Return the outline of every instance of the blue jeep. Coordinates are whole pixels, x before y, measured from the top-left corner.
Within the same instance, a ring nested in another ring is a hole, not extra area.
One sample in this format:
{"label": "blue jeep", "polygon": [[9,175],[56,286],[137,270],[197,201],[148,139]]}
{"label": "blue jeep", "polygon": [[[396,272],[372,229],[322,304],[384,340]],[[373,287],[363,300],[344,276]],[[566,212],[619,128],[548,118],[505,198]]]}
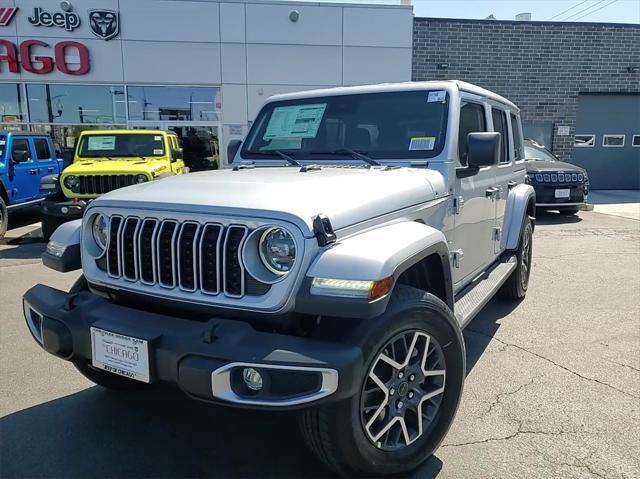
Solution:
{"label": "blue jeep", "polygon": [[64,160],[59,159],[51,138],[45,134],[29,132],[0,131],[0,239],[4,237],[7,229],[8,219],[8,213],[26,207],[34,205],[39,203],[51,193],[40,191],[41,179],[46,176],[60,174],[65,167]]}

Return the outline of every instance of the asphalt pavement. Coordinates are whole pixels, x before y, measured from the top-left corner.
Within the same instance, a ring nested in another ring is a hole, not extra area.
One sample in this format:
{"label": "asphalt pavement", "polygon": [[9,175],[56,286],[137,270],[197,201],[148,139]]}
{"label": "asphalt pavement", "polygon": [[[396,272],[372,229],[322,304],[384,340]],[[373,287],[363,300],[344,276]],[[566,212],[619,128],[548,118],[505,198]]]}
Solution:
{"label": "asphalt pavement", "polygon": [[[573,218],[552,214],[539,218],[534,237],[534,262],[529,293],[524,301],[517,303],[494,299],[465,330],[468,372],[463,399],[453,427],[435,456],[413,476],[418,478],[638,478],[640,472],[640,222],[635,219],[583,211]],[[62,289],[70,287],[79,273],[60,274],[45,268],[38,259],[45,246],[39,236],[36,211],[13,218],[5,243],[0,246],[0,477],[331,477],[304,445],[293,415],[280,413],[254,413],[211,406],[192,401],[173,389],[159,388],[147,392],[115,393],[90,384],[69,364],[46,354],[33,342],[22,319],[21,298],[26,289],[39,282]]]}

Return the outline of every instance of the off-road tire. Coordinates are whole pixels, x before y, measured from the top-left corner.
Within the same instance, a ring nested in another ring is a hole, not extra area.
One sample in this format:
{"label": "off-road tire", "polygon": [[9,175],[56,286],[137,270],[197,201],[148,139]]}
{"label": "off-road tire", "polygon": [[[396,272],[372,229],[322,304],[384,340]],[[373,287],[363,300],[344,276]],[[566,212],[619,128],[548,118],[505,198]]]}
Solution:
{"label": "off-road tire", "polygon": [[366,434],[361,416],[361,387],[355,396],[339,402],[307,409],[300,414],[300,426],[307,443],[319,459],[332,470],[347,477],[361,476],[400,475],[415,469],[433,454],[445,436],[455,416],[462,392],[465,375],[465,356],[464,341],[458,324],[451,310],[439,298],[420,290],[402,285],[396,285],[386,312],[377,318],[364,321],[349,335],[348,342],[361,347],[365,364],[360,386],[364,386],[373,363],[389,340],[402,332],[418,330],[426,333],[442,347],[446,373],[444,387],[438,411],[424,434],[402,449],[393,451],[384,451],[374,446]]}
{"label": "off-road tire", "polygon": [[1,195],[0,197],[0,239],[4,238],[7,230],[8,224],[8,212],[6,204]]}
{"label": "off-road tire", "polygon": [[501,297],[512,300],[518,300],[524,298],[528,288],[531,266],[533,239],[533,227],[530,218],[525,216],[520,236],[518,248],[515,252],[516,255],[517,265],[511,275],[501,288],[500,293]]}
{"label": "off-road tire", "polygon": [[42,235],[45,241],[49,241],[52,235],[59,226],[65,222],[56,217],[43,214],[41,221],[41,225]]}
{"label": "off-road tire", "polygon": [[[82,360],[72,361],[75,368],[86,378],[96,384],[107,389],[113,390],[124,391],[138,390],[148,388],[149,384],[127,378],[106,372],[92,367],[90,361]],[[78,293],[82,291],[88,291],[88,284],[84,276],[81,276],[74,284],[70,290],[70,293]]]}
{"label": "off-road tire", "polygon": [[580,210],[580,208],[576,206],[577,207],[564,207],[559,209],[559,213],[563,215],[573,215],[577,214]]}

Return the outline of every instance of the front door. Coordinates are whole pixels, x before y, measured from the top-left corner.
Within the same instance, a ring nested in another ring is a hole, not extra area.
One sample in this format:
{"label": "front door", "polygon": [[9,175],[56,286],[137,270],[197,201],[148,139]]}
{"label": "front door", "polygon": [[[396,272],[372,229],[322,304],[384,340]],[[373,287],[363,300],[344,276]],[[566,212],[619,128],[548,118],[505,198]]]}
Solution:
{"label": "front door", "polygon": [[[55,152],[51,151],[49,140],[43,137],[41,138],[36,137],[32,139],[35,164],[38,170],[39,181],[46,176],[59,173],[58,170],[58,164]],[[45,197],[50,193],[38,191],[37,196],[40,197]]]}
{"label": "front door", "polygon": [[14,204],[36,199],[39,195],[40,175],[40,170],[34,155],[31,143],[28,138],[12,137],[9,153],[10,162],[8,170],[8,191],[10,202]]}

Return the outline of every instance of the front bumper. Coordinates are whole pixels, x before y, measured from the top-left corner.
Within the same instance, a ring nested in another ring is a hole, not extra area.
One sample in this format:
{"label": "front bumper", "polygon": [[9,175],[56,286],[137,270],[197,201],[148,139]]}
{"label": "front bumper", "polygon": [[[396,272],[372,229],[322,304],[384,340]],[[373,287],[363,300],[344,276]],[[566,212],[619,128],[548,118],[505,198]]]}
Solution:
{"label": "front bumper", "polygon": [[[24,295],[25,317],[33,337],[47,352],[67,360],[92,362],[91,327],[148,341],[150,382],[166,382],[173,383],[193,398],[216,403],[258,409],[271,408],[286,409],[299,408],[314,403],[337,401],[352,396],[357,392],[363,372],[362,352],[359,348],[349,345],[307,338],[256,331],[248,323],[220,318],[213,318],[207,322],[187,320],[117,305],[89,292],[75,294],[67,293],[42,285],[36,285]],[[253,367],[265,375],[267,388],[259,393],[246,394],[234,378],[236,369]]]}
{"label": "front bumper", "polygon": [[44,200],[41,206],[43,214],[54,217],[69,221],[82,218],[84,211],[88,205],[90,200],[64,200],[52,198]]}
{"label": "front bumper", "polygon": [[[571,184],[567,185],[563,184],[545,185],[532,183],[536,194],[536,206],[544,208],[565,207],[580,206],[586,203],[588,191],[588,184]],[[569,189],[569,197],[561,198],[556,198],[555,193],[557,189]]]}

